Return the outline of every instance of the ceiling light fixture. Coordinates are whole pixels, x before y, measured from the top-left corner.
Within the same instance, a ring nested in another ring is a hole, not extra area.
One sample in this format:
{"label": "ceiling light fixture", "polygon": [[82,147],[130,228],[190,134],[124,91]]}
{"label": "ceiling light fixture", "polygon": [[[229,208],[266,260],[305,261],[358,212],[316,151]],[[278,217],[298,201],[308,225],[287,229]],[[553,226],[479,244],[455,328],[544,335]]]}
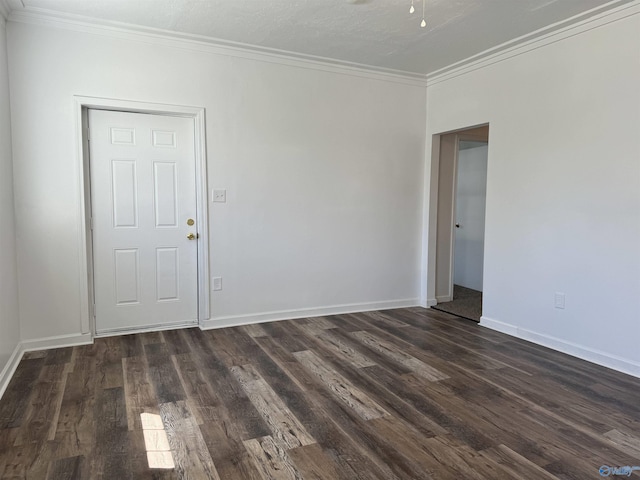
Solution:
{"label": "ceiling light fixture", "polygon": [[[422,0],[422,20],[420,25],[422,28],[426,27],[425,12],[425,4],[426,0]],[[409,11],[410,15],[411,14],[415,13],[414,0],[411,0],[411,5]]]}

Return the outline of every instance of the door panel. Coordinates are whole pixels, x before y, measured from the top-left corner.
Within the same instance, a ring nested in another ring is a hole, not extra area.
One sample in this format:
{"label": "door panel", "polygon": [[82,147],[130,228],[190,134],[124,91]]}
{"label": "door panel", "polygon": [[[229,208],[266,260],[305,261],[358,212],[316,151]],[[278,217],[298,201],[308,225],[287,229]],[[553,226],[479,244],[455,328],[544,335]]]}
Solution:
{"label": "door panel", "polygon": [[192,323],[197,323],[197,240],[187,240],[187,234],[197,232],[197,225],[188,226],[187,219],[196,219],[196,187],[193,119],[178,117],[95,110],[89,110],[91,191],[93,226],[94,281],[97,333]]}
{"label": "door panel", "polygon": [[460,141],[458,154],[455,211],[456,224],[454,246],[454,284],[480,291],[483,291],[483,269],[486,195],[487,171],[488,145],[484,142],[466,141]]}

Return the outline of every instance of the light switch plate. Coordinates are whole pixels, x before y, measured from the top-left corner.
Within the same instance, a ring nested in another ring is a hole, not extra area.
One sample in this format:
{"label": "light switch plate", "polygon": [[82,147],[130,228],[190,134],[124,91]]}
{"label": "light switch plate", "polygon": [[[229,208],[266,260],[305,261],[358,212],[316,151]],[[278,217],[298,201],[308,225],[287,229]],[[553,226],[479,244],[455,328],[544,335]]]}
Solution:
{"label": "light switch plate", "polygon": [[218,291],[222,290],[222,277],[213,277],[212,279],[213,289],[214,291]]}
{"label": "light switch plate", "polygon": [[214,189],[213,192],[212,197],[212,201],[214,202],[225,203],[226,201],[226,189]]}

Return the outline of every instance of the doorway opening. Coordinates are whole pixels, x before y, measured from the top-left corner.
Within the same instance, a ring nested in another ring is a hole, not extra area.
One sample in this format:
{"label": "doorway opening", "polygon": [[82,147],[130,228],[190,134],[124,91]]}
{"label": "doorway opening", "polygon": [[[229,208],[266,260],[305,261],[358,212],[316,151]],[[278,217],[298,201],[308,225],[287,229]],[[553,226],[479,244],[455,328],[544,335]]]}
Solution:
{"label": "doorway opening", "polygon": [[442,134],[436,136],[432,169],[432,198],[435,202],[430,213],[430,227],[435,227],[434,261],[429,264],[433,271],[434,289],[430,307],[478,322],[482,315],[483,272],[484,266],[484,245],[489,126],[485,125]]}

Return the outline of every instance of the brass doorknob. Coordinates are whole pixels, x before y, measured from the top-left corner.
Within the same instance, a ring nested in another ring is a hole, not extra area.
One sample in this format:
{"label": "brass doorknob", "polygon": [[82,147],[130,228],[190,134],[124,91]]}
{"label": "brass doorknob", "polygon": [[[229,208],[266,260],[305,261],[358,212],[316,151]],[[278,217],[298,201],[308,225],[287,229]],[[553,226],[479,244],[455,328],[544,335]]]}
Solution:
{"label": "brass doorknob", "polygon": [[187,239],[189,240],[193,240],[197,238],[195,234],[194,233],[190,233],[187,235]]}

